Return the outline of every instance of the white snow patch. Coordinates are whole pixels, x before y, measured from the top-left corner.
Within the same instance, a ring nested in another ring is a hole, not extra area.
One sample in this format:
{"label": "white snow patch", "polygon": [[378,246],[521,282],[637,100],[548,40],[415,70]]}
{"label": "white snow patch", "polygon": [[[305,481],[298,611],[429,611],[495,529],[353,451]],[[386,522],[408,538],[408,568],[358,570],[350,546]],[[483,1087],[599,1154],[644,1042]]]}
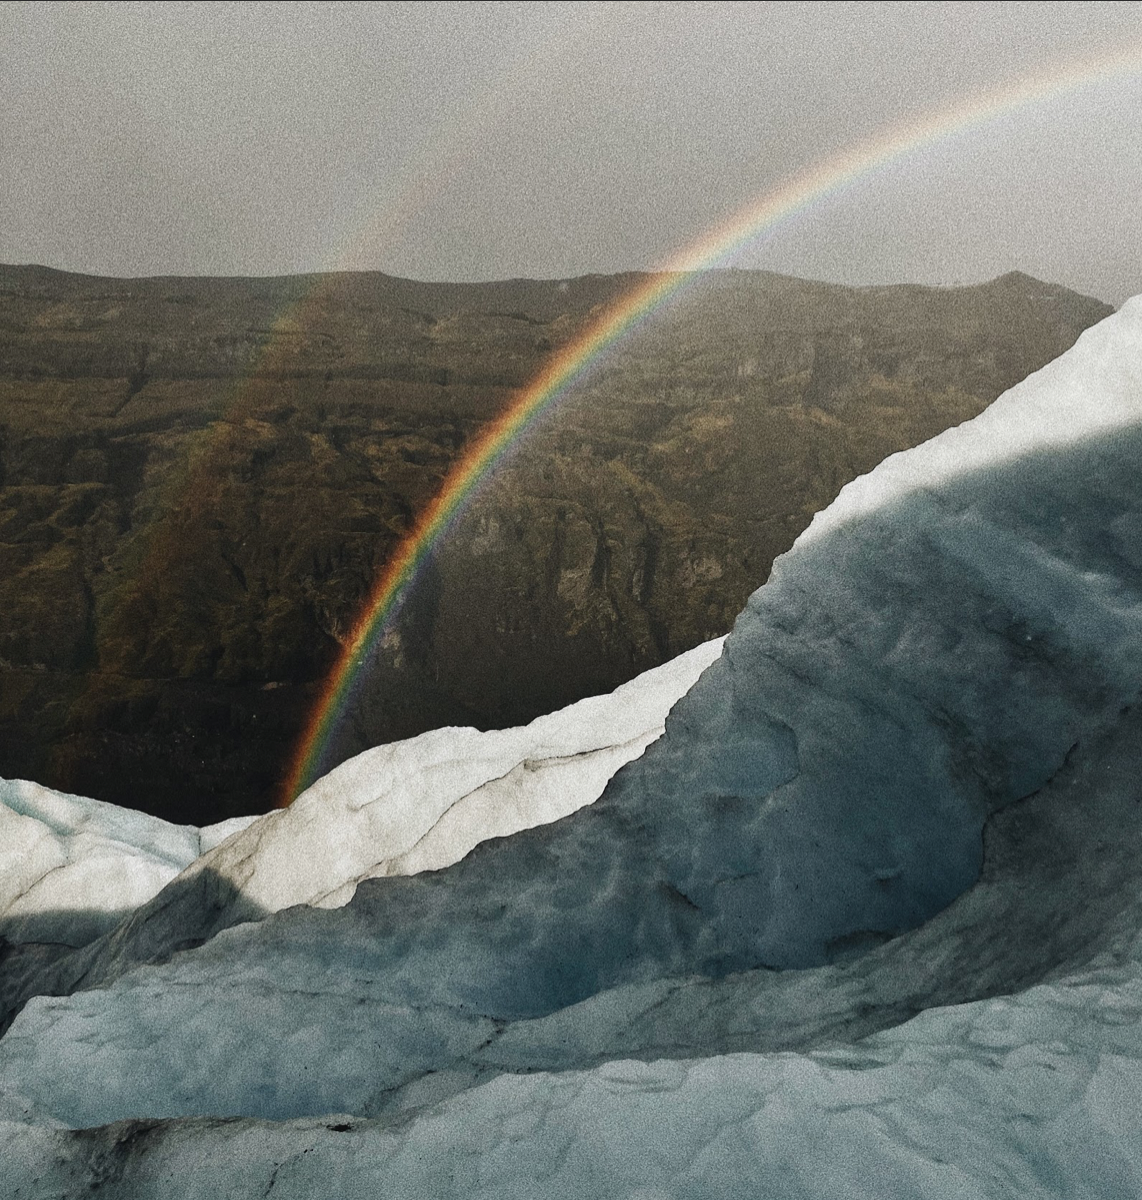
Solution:
{"label": "white snow patch", "polygon": [[240,818],[203,829],[176,825],[153,816],[100,801],[63,793],[24,780],[0,780],[0,935],[11,941],[53,941],[79,945],[108,930],[127,912],[146,902],[204,851],[255,818]]}
{"label": "white snow patch", "polygon": [[361,879],[440,869],[462,859],[477,843],[557,820],[596,800],[614,773],[662,735],[667,712],[722,650],[722,637],[699,646],[605,695],[588,698],[520,727],[482,732],[471,728],[444,728],[366,751],[339,766],[302,793],[288,808],[266,815],[194,864],[194,870],[208,869],[234,884],[244,900],[271,912],[303,902],[332,908],[348,903]]}
{"label": "white snow patch", "polygon": [[918,447],[893,454],[867,474],[847,484],[832,503],[816,515],[794,545],[798,548],[853,520],[888,505],[912,493],[984,468],[1000,466],[1017,456],[1063,447],[1136,423],[1142,415],[1142,298],[1141,294],[1127,301],[1117,313],[1083,332],[1071,349],[1005,392],[977,417],[947,430]]}

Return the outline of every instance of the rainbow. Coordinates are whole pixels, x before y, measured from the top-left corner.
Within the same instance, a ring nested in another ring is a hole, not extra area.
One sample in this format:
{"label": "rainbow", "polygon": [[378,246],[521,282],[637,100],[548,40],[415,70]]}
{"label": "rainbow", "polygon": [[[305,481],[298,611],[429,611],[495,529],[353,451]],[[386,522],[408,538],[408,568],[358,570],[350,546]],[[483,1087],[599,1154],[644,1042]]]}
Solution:
{"label": "rainbow", "polygon": [[380,575],[347,640],[302,736],[281,800],[285,805],[316,777],[323,752],[350,699],[354,683],[375,646],[389,628],[433,548],[456,521],[479,484],[503,460],[522,431],[559,401],[590,365],[697,274],[719,266],[746,243],[879,170],[920,149],[984,125],[1008,113],[1075,90],[1142,70],[1142,45],[1117,54],[1074,62],[980,95],[914,123],[883,133],[803,172],[741,210],[731,220],[696,241],[631,290],[552,358],[503,413],[478,435],[446,477],[436,497],[421,514]]}

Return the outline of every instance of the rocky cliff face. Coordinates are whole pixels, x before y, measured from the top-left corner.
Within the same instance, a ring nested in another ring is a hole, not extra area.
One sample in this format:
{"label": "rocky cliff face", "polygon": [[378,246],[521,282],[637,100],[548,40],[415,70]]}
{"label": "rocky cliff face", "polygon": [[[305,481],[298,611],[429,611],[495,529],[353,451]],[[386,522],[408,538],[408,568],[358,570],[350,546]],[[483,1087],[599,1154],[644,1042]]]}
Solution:
{"label": "rocky cliff face", "polygon": [[[557,348],[636,281],[632,276],[478,285],[423,285],[372,274],[253,280],[110,280],[0,267],[0,771],[199,824],[271,805],[307,712],[380,568],[470,439]],[[1016,274],[970,289],[846,289],[758,273],[729,272],[701,280],[593,369],[580,387],[528,435],[437,552],[382,650],[332,751],[336,760],[374,744],[443,724],[510,725],[616,684],[726,630],[773,560],[847,481],[892,453],[974,415],[1006,388],[1066,349],[1108,306]]]}

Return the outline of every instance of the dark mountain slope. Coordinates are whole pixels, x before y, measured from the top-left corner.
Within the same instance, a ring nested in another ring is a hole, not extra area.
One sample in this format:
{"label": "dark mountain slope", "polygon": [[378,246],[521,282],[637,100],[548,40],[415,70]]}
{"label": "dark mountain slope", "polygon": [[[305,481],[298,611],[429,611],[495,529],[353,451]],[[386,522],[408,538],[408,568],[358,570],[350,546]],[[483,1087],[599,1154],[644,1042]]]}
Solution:
{"label": "dark mountain slope", "polygon": [[[375,576],[468,441],[562,344],[638,280],[634,275],[473,285],[419,284],[372,274],[266,279],[105,280],[28,267],[0,267],[0,771],[197,823],[272,804],[291,748]],[[339,734],[334,757],[443,723],[511,724],[613,685],[727,628],[772,561],[845,482],[886,456],[975,414],[1008,386],[1065,350],[1108,306],[1016,273],[971,289],[848,289],[748,271],[705,277],[592,369],[584,383],[529,434],[434,557]]]}

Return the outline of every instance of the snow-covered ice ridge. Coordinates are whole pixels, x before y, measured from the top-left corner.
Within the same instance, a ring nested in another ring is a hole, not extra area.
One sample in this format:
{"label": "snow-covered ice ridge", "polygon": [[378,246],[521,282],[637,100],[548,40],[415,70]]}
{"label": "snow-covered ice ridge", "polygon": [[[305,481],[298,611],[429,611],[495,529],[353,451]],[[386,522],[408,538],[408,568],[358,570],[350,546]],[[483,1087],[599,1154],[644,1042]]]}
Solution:
{"label": "snow-covered ice ridge", "polygon": [[110,930],[128,913],[147,901],[199,856],[254,820],[239,818],[203,828],[176,825],[139,812],[53,790],[25,780],[0,780],[0,936],[12,941],[63,942],[79,946]]}
{"label": "snow-covered ice ridge", "polygon": [[[364,881],[341,909],[293,908],[232,928],[179,953],[175,929],[153,917],[54,963],[0,1044],[0,1179],[21,1196],[69,1194],[98,1180],[125,1197],[235,1194],[499,1196],[1118,1196],[1142,1194],[1142,819],[1142,300],[1134,300],[973,422],[889,462],[842,493],[754,594],[719,658],[671,711],[664,736],[614,776],[600,800],[569,818],[480,846],[446,871]],[[131,1117],[147,1120],[80,1134],[73,1129]],[[225,906],[240,879],[226,878],[215,899]]]}
{"label": "snow-covered ice ridge", "polygon": [[195,864],[235,883],[245,901],[271,912],[301,902],[332,908],[348,902],[363,879],[436,870],[457,862],[479,843],[561,818],[596,800],[613,774],[663,734],[667,712],[721,652],[724,637],[699,646],[617,688],[610,694],[588,698],[520,727],[488,731],[449,727],[361,753],[316,782],[286,809],[272,813]]}
{"label": "snow-covered ice ridge", "polygon": [[[304,902],[333,908],[350,900],[360,879],[438,869],[457,861],[480,841],[557,819],[598,798],[609,778],[662,733],[668,710],[721,651],[724,637],[696,647],[605,695],[588,698],[522,727],[482,732],[471,728],[445,728],[367,751],[339,766],[300,795],[288,809],[197,829],[90,799],[60,793],[27,781],[0,781],[0,935],[13,942],[59,942],[81,946],[108,932],[179,876],[181,887],[207,872],[217,896],[224,881],[233,887],[231,908],[212,905],[210,932],[236,921]],[[186,938],[194,914],[173,911],[169,896],[156,905]]]}

